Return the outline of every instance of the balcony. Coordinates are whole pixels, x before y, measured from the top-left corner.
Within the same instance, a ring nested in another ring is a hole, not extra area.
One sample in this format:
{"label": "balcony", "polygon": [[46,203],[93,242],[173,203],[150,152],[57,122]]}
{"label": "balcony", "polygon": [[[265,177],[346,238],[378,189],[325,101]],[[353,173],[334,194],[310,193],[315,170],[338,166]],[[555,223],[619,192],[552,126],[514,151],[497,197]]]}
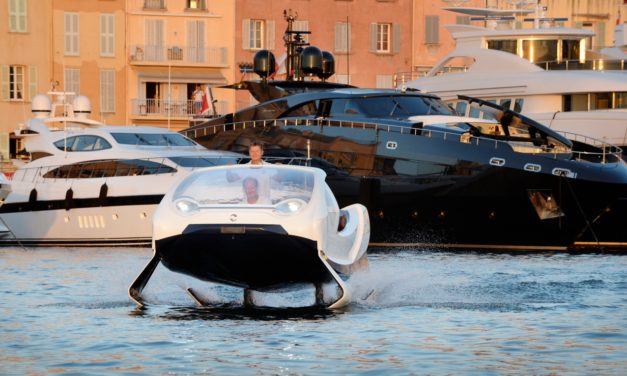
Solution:
{"label": "balcony", "polygon": [[132,116],[142,116],[157,118],[165,118],[169,117],[178,118],[188,118],[195,115],[193,100],[175,100],[145,99],[134,99],[131,101],[132,105]]}
{"label": "balcony", "polygon": [[[136,118],[164,119],[169,118],[188,119],[197,115],[193,100],[173,100],[149,99],[131,99],[131,115]],[[216,101],[215,105],[218,114],[228,112],[228,107],[226,103],[221,101]]]}
{"label": "balcony", "polygon": [[130,64],[135,65],[163,65],[186,66],[195,66],[199,65],[213,67],[227,67],[227,48],[223,47],[201,46],[202,47],[192,46],[162,46],[140,45],[131,46],[129,54]]}

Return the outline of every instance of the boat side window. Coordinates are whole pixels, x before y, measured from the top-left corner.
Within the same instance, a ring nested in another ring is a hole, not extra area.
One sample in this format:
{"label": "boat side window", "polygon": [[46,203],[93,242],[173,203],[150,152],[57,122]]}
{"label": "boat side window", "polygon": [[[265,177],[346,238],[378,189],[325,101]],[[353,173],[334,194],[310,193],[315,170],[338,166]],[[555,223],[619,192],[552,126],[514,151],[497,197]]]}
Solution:
{"label": "boat side window", "polygon": [[557,50],[558,40],[523,40],[523,58],[535,63],[542,62],[550,62],[557,61]]}
{"label": "boat side window", "polygon": [[498,104],[506,109],[511,109],[511,99],[501,99]]}
{"label": "boat side window", "polygon": [[562,41],[562,60],[579,60],[580,56],[580,40],[570,40],[566,39]]}
{"label": "boat side window", "polygon": [[112,132],[111,135],[118,143],[126,145],[157,146],[192,146],[196,145],[193,141],[180,134],[172,133],[118,133]]}
{"label": "boat side window", "polygon": [[460,101],[455,104],[455,109],[458,114],[462,116],[466,116],[467,105],[468,103],[466,102]]}
{"label": "boat side window", "polygon": [[190,157],[174,156],[172,157],[168,157],[171,161],[178,165],[183,167],[194,168],[215,166],[226,165],[234,165],[239,163],[239,159],[237,158],[221,156],[209,157]]}
{"label": "boat side window", "polygon": [[104,160],[106,161],[86,162],[68,165],[64,165],[49,171],[43,175],[44,178],[61,179],[94,178],[98,178],[118,176],[117,177],[169,173],[173,173],[177,171],[175,168],[153,161],[143,160]]}
{"label": "boat side window", "polygon": [[513,54],[517,54],[517,40],[489,40],[488,42],[487,40],[488,49],[498,50],[501,51],[508,52]]}
{"label": "boat side window", "polygon": [[514,107],[514,111],[519,113],[521,112],[523,108],[524,100],[523,98],[516,98],[515,100]]}
{"label": "boat side window", "polygon": [[615,95],[615,102],[613,108],[622,109],[627,108],[627,93],[625,92],[616,92]]}
{"label": "boat side window", "polygon": [[83,136],[75,136],[55,142],[54,145],[60,150],[71,152],[84,151],[95,151],[100,150],[112,148],[111,147],[110,143],[105,140],[104,138],[92,135],[85,135]]}
{"label": "boat side window", "polygon": [[317,101],[309,101],[296,106],[290,109],[279,117],[292,117],[311,116],[315,116],[318,111]]}

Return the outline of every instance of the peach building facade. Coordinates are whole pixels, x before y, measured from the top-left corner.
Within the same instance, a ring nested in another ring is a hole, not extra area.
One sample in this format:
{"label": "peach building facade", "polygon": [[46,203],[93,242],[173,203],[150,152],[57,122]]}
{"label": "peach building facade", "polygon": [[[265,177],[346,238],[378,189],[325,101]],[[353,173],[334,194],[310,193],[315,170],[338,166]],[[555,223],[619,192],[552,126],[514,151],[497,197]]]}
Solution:
{"label": "peach building facade", "polygon": [[[127,105],[127,123],[155,125],[177,130],[188,127],[190,118],[201,111],[223,113],[233,110],[234,93],[222,90],[216,91],[212,88],[234,82],[233,57],[235,0],[127,0],[127,25],[126,42],[127,46],[128,78],[125,88]],[[206,95],[208,109],[196,106],[194,99],[197,87]]]}
{"label": "peach building facade", "polygon": [[[22,148],[9,134],[30,117],[30,99],[36,94],[55,89],[87,96],[92,102],[92,117],[110,124],[150,124],[177,130],[187,127],[191,119],[198,111],[192,95],[199,84],[207,95],[207,112],[224,113],[250,105],[253,101],[247,93],[236,93],[218,86],[257,77],[244,68],[250,65],[256,52],[262,49],[270,49],[279,61],[284,52],[283,33],[287,25],[284,11],[296,16],[295,29],[312,32],[306,37],[309,43],[334,54],[335,74],[329,80],[367,87],[393,87],[395,73],[424,70],[432,65],[455,46],[444,25],[466,23],[482,26],[484,22],[441,9],[446,6],[487,7],[508,8],[511,2],[504,0],[267,0],[0,0],[0,49],[1,87],[0,94],[0,155],[6,160]],[[627,15],[627,6],[623,0],[540,0],[547,17],[569,17],[564,26],[590,29],[598,33],[589,44],[596,49],[612,44],[613,26]]]}

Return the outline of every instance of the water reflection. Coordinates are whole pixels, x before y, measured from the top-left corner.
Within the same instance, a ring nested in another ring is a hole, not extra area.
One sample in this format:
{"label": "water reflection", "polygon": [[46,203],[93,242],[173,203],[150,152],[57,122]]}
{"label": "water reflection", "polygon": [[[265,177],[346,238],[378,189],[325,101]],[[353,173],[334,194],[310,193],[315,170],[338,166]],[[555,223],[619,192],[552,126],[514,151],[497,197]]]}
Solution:
{"label": "water reflection", "polygon": [[294,308],[252,307],[245,307],[238,304],[227,303],[205,307],[168,307],[165,312],[153,313],[150,307],[136,308],[129,312],[130,316],[149,318],[155,318],[179,321],[191,321],[198,320],[202,321],[225,320],[266,321],[305,320],[310,321],[331,319],[343,315],[347,309],[337,310],[333,310],[322,307],[298,307]]}

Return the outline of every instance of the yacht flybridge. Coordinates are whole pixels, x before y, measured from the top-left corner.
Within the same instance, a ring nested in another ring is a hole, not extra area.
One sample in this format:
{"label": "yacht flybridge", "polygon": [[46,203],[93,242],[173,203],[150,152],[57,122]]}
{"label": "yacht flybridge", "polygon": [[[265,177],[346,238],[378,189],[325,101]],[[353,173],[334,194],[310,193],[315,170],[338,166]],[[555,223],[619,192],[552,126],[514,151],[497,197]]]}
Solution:
{"label": "yacht flybridge", "polygon": [[159,128],[132,126],[110,126],[88,118],[91,107],[87,97],[79,96],[70,103],[66,101],[67,93],[53,92],[54,102],[46,95],[36,95],[32,102],[33,117],[14,133],[23,140],[25,150],[31,158],[12,175],[11,190],[0,210],[0,218],[9,231],[0,238],[0,244],[45,245],[149,245],[152,237],[151,217],[160,200],[174,181],[196,168],[237,162],[241,155],[228,152],[210,151],[178,133]]}
{"label": "yacht flybridge", "polygon": [[[625,61],[589,51],[588,40],[595,34],[589,30],[549,26],[556,20],[543,18],[540,13],[529,19],[537,22],[534,28],[513,28],[516,11],[511,11],[506,21],[488,21],[488,28],[469,25],[446,25],[455,41],[457,47],[425,73],[398,74],[396,82],[398,86],[416,89],[437,95],[454,106],[458,112],[475,117],[477,112],[456,99],[459,94],[485,99],[526,115],[552,129],[579,134],[623,147],[627,145],[627,80]],[[446,9],[460,14],[485,16],[492,19],[503,14],[503,10],[451,7]]]}

